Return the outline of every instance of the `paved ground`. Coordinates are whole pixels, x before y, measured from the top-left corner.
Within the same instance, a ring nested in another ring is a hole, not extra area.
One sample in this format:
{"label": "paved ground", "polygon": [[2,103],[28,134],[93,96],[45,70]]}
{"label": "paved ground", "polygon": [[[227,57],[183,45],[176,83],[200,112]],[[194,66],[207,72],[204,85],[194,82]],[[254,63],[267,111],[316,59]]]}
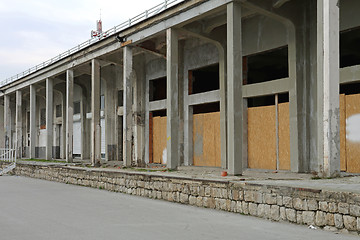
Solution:
{"label": "paved ground", "polygon": [[1,176],[0,181],[0,239],[8,240],[19,239],[37,240],[46,239],[76,239],[96,240],[105,239],[154,239],[158,240],[165,239],[207,240],[216,239],[304,239],[359,239],[354,236],[327,232],[319,230],[311,230],[306,227],[284,223],[277,223],[257,218],[208,209],[204,209],[183,205],[94,189],[28,178],[12,176]]}

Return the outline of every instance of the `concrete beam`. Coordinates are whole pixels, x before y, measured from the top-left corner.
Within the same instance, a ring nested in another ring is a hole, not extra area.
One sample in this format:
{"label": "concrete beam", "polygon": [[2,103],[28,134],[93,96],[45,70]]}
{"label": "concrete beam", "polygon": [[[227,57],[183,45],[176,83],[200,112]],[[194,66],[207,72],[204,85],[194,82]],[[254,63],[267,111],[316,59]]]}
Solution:
{"label": "concrete beam", "polygon": [[53,144],[53,79],[47,77],[46,82],[46,158],[47,160],[51,160],[52,158]]}
{"label": "concrete beam", "polygon": [[29,156],[31,158],[35,158],[35,149],[37,132],[36,125],[36,86],[34,85],[30,85],[30,137]]}
{"label": "concrete beam", "polygon": [[318,110],[318,134],[319,174],[325,177],[332,177],[340,174],[340,127],[339,104],[339,76],[340,78],[339,65],[339,11],[338,0],[317,0],[317,7],[317,68]]}
{"label": "concrete beam", "polygon": [[196,105],[208,103],[219,102],[220,100],[220,90],[213,90],[215,91],[211,91],[203,93],[189,95],[188,104],[191,105]]}
{"label": "concrete beam", "polygon": [[73,70],[67,70],[66,73],[66,161],[70,163],[73,162],[73,104],[74,84],[74,74]]}
{"label": "concrete beam", "polygon": [[341,68],[340,71],[340,84],[347,83],[349,83],[359,81],[360,77],[360,65],[356,65],[354,66],[347,67],[345,68]]}
{"label": "concrete beam", "polygon": [[242,88],[242,93],[244,98],[247,98],[261,96],[272,95],[280,93],[285,93],[289,91],[290,87],[290,83],[292,80],[288,78],[283,78],[285,79],[280,79],[261,83],[245,85]]}
{"label": "concrete beam", "polygon": [[23,120],[22,115],[22,91],[18,90],[17,92],[16,90],[16,118],[15,122],[16,126],[16,132],[15,141],[17,154],[17,158],[20,159],[22,156],[22,137],[23,139],[22,132],[22,124]]}
{"label": "concrete beam", "polygon": [[161,100],[149,102],[149,111],[152,112],[150,111],[162,110],[166,109],[167,105],[166,99],[162,100]]}
{"label": "concrete beam", "polygon": [[132,122],[133,111],[132,104],[132,87],[133,89],[132,83],[134,78],[133,67],[133,55],[131,46],[125,46],[123,54],[123,91],[123,95],[124,99],[123,104],[123,165],[129,167],[132,163]]}
{"label": "concrete beam", "polygon": [[5,139],[5,148],[12,148],[11,143],[11,114],[10,101],[10,97],[9,95],[5,95],[4,98],[4,121]]}
{"label": "concrete beam", "polygon": [[101,158],[101,136],[100,113],[100,89],[101,91],[100,84],[100,65],[99,60],[93,59],[91,69],[92,73],[91,74],[91,110],[92,114],[91,123],[91,158],[92,166],[99,166]]}
{"label": "concrete beam", "polygon": [[241,175],[243,171],[242,167],[243,163],[242,149],[243,127],[243,109],[242,86],[242,68],[238,66],[242,66],[242,46],[241,23],[241,7],[239,2],[232,2],[227,5],[227,98],[228,120],[227,128],[228,138],[228,171],[230,175]]}
{"label": "concrete beam", "polygon": [[179,141],[178,137],[179,131],[179,102],[178,98],[179,96],[178,88],[179,90],[178,75],[178,59],[179,55],[178,50],[178,34],[175,29],[170,28],[166,30],[167,50],[167,167],[170,169],[177,169],[179,162],[179,150],[178,152]]}

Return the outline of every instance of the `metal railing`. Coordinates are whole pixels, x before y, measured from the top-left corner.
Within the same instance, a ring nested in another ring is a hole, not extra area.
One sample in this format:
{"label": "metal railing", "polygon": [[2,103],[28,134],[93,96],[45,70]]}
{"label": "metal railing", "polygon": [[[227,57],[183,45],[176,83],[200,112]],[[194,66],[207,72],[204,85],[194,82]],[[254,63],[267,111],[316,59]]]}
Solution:
{"label": "metal railing", "polygon": [[0,161],[12,162],[16,162],[17,158],[16,157],[16,151],[15,149],[1,148],[0,149]]}
{"label": "metal railing", "polygon": [[56,62],[69,56],[74,53],[79,51],[97,42],[134,25],[151,17],[163,11],[168,8],[173,6],[185,0],[164,0],[163,2],[124,22],[106,31],[101,33],[98,37],[90,39],[52,58],[20,73],[15,75],[0,82],[0,87],[4,86],[28,75],[46,67]]}

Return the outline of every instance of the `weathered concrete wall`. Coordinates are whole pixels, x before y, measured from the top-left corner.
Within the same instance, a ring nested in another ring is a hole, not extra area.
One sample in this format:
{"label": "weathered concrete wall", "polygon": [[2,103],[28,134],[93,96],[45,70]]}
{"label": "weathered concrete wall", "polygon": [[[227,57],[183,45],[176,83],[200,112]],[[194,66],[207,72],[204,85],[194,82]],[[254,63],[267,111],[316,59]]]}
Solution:
{"label": "weathered concrete wall", "polygon": [[243,48],[243,54],[244,56],[284,46],[288,44],[288,31],[285,25],[268,17],[262,15],[259,15],[243,20],[242,38]]}
{"label": "weathered concrete wall", "polygon": [[360,233],[360,194],[312,189],[265,185],[256,184],[248,182],[196,179],[167,176],[151,173],[118,172],[104,171],[62,166],[46,166],[22,164],[18,164],[14,171],[16,175],[36,178],[96,188],[174,202],[192,205],[200,207],[210,208],[259,217],[275,221],[282,221],[300,224],[324,227],[331,230],[344,229],[356,233]]}
{"label": "weathered concrete wall", "polygon": [[341,0],[340,3],[340,31],[360,26],[360,18],[356,17],[360,10],[360,1],[354,0]]}

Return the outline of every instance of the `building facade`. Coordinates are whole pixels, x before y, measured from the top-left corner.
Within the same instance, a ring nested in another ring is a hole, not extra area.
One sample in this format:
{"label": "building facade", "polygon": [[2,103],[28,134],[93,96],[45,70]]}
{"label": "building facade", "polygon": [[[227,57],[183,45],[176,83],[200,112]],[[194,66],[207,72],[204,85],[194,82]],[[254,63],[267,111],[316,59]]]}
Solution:
{"label": "building facade", "polygon": [[238,175],[248,168],[314,173],[329,177],[338,175],[342,170],[351,173],[360,173],[360,131],[360,51],[358,45],[360,38],[360,2],[355,0],[186,0],[178,3],[155,15],[104,38],[99,41],[43,67],[25,76],[2,85],[0,95],[3,102],[0,111],[0,140],[2,147],[15,147],[19,158],[63,158],[72,163],[74,157],[91,160],[94,165],[99,165],[101,159],[122,161],[125,166],[143,166],[150,163],[165,164],[172,170],[181,165],[221,167],[233,175]]}

